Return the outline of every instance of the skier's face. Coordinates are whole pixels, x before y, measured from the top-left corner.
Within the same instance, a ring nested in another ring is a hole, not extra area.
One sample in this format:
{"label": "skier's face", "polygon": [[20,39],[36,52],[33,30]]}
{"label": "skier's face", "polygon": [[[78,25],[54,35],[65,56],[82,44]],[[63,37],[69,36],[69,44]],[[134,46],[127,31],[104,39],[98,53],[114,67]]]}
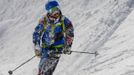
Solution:
{"label": "skier's face", "polygon": [[55,11],[49,15],[49,19],[52,20],[54,20],[60,18],[60,12],[59,11]]}

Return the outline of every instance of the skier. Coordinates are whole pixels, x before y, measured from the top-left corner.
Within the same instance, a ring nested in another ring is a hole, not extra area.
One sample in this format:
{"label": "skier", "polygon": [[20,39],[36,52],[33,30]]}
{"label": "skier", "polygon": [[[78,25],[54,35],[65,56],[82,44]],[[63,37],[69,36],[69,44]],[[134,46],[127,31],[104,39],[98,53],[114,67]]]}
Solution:
{"label": "skier", "polygon": [[[41,59],[39,65],[39,70],[38,75],[42,75],[42,70],[42,66],[44,66],[43,68],[45,68],[45,73],[46,71],[45,75],[52,75],[56,67],[56,66],[58,63],[60,56],[62,53],[67,54],[71,54],[71,46],[73,41],[74,35],[74,31],[73,26],[71,22],[68,18],[63,15],[60,9],[59,5],[57,1],[48,1],[45,5],[45,10],[46,8],[47,12],[39,21],[39,24],[35,27],[35,31],[33,33],[33,40],[35,52],[35,55],[40,57]],[[56,59],[51,59],[53,57]],[[55,64],[52,64],[53,63]]]}

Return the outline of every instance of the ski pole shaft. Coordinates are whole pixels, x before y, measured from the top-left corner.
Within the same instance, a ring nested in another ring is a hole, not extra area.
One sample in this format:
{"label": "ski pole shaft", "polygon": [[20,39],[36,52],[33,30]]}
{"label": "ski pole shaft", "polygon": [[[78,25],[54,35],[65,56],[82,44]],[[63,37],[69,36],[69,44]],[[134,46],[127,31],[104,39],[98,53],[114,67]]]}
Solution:
{"label": "ski pole shaft", "polygon": [[7,72],[10,74],[8,75],[12,75],[15,70],[16,70],[31,60],[37,56],[35,55],[29,59],[28,60],[24,62],[20,65],[14,69]]}
{"label": "ski pole shaft", "polygon": [[87,52],[77,51],[72,51],[70,52],[80,53],[91,54],[96,54],[94,53]]}
{"label": "ski pole shaft", "polygon": [[96,51],[92,53],[90,52],[76,51],[72,51],[70,52],[78,53],[89,54],[94,54],[96,56],[100,54]]}
{"label": "ski pole shaft", "polygon": [[13,70],[14,72],[16,70],[28,62],[34,58],[36,56],[34,56],[32,57],[20,65]]}

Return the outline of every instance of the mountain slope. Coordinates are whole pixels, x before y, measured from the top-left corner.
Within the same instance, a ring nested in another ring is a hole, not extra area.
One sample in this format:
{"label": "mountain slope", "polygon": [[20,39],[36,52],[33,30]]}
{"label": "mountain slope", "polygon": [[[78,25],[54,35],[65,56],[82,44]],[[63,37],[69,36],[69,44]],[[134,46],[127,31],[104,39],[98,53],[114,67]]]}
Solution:
{"label": "mountain slope", "polygon": [[[132,19],[133,13],[133,7],[134,1],[132,0],[83,0],[85,1],[77,0],[73,1],[65,0],[58,0],[61,6],[61,9],[66,16],[71,20],[74,26],[75,30],[75,38],[73,43],[72,50],[82,51],[86,51],[91,52],[97,51],[101,54],[95,58],[94,56],[90,55],[78,54],[72,53],[70,56],[66,55],[62,55],[62,56],[58,65],[53,75],[90,75],[88,74],[97,75],[107,75],[105,74],[111,75],[115,74],[116,75],[132,75],[134,70],[132,62],[133,58],[133,44],[132,46],[133,40],[133,33],[132,35],[133,29],[133,21],[133,17]],[[8,70],[12,70],[26,60],[34,55],[32,41],[32,33],[39,19],[44,13],[44,7],[43,9],[44,3],[48,0],[37,0],[39,1],[31,0],[11,0],[13,1],[7,0],[0,0],[0,10],[1,8],[0,15],[0,75],[8,75],[7,72]],[[36,75],[37,73],[38,61],[40,60],[37,58],[33,59],[33,60],[14,72],[15,75]]]}

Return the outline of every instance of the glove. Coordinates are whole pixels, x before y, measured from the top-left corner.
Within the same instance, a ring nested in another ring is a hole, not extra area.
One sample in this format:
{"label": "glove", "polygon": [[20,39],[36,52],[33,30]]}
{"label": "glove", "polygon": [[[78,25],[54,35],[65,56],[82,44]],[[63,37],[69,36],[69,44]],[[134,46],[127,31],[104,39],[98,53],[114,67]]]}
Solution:
{"label": "glove", "polygon": [[38,58],[39,57],[41,56],[41,52],[39,50],[35,50],[35,54]]}
{"label": "glove", "polygon": [[71,48],[72,47],[66,47],[63,52],[65,54],[71,55],[70,54],[72,53]]}
{"label": "glove", "polygon": [[39,57],[41,56],[41,47],[39,45],[35,45],[34,47],[35,51],[35,55]]}

